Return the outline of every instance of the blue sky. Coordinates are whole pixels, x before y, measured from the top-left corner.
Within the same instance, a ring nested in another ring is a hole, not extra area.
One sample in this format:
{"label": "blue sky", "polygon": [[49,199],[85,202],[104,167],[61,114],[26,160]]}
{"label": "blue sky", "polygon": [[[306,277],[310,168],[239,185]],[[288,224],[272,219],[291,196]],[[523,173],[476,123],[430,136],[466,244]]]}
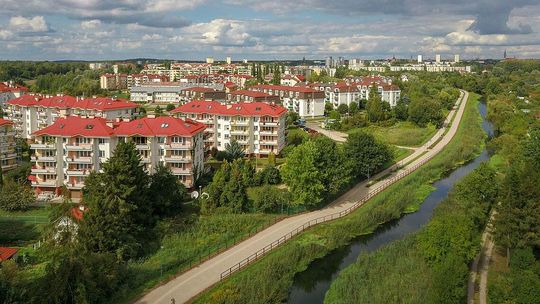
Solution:
{"label": "blue sky", "polygon": [[0,0],[0,59],[50,60],[75,59],[92,60],[121,59],[138,57],[199,60],[211,55],[219,60],[231,55],[234,59],[280,59],[323,58],[329,55],[350,58],[388,58],[394,56],[407,58],[421,54],[428,59],[439,53],[448,58],[459,52],[463,58],[500,58],[506,48],[509,55],[521,58],[540,58],[540,2],[536,0],[453,0],[451,4],[445,0],[343,0],[336,2],[321,0],[276,0],[264,2],[255,0],[124,0],[120,1],[86,0]]}

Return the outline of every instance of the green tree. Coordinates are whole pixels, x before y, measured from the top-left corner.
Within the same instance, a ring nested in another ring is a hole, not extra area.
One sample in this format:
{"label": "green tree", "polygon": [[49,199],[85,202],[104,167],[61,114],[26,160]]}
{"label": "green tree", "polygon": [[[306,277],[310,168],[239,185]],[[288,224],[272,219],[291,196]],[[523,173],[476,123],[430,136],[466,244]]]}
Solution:
{"label": "green tree", "polygon": [[373,85],[370,90],[369,97],[369,98],[366,104],[366,108],[368,120],[371,122],[377,122],[385,119],[384,115],[384,111],[382,101],[375,85]]}
{"label": "green tree", "polygon": [[254,199],[253,203],[255,210],[268,213],[271,212],[276,212],[283,213],[288,206],[290,200],[288,191],[285,189],[279,189],[273,186],[266,184],[254,190]]}
{"label": "green tree", "polygon": [[350,160],[350,164],[352,167],[352,171],[355,176],[359,177],[361,176],[368,177],[373,175],[392,159],[392,153],[387,145],[379,142],[370,134],[361,131],[350,133],[344,148],[346,159]]}
{"label": "green tree", "polygon": [[273,165],[269,164],[256,174],[255,178],[257,182],[258,185],[270,184],[273,185],[278,184],[281,182],[281,178],[280,171]]}
{"label": "green tree", "polygon": [[174,176],[169,168],[162,165],[160,165],[156,168],[156,172],[150,176],[149,195],[154,214],[158,217],[178,214],[181,209],[182,202],[187,194],[187,191],[184,185],[180,182],[176,176]]}
{"label": "green tree", "polygon": [[396,105],[393,110],[394,112],[394,117],[399,120],[401,120],[403,121],[408,119],[408,105],[402,100],[398,100],[397,104]]}
{"label": "green tree", "polygon": [[408,110],[409,120],[415,123],[421,127],[425,127],[428,123],[432,123],[438,127],[442,127],[442,124],[444,120],[444,117],[440,103],[435,100],[429,99],[423,100],[417,99],[411,101]]}
{"label": "green tree", "polygon": [[158,105],[157,105],[154,110],[154,112],[156,115],[157,116],[161,115],[162,113],[163,115],[163,109]]}
{"label": "green tree", "polygon": [[242,158],[245,156],[245,152],[243,148],[238,141],[234,140],[231,140],[229,144],[228,142],[225,147],[225,151],[227,154],[227,158],[230,162],[237,159]]}
{"label": "green tree", "polygon": [[138,256],[141,252],[143,241],[151,237],[148,233],[148,228],[154,226],[154,219],[151,215],[152,209],[148,197],[149,178],[146,172],[133,142],[124,142],[120,141],[116,147],[112,156],[103,166],[103,173],[92,172],[85,180],[84,200],[90,210],[85,214],[79,233],[79,239],[89,252],[108,252],[115,253],[119,259],[126,260]]}
{"label": "green tree", "polygon": [[352,102],[349,107],[349,109],[350,115],[354,115],[354,114],[358,113],[359,109],[359,107],[358,102]]}
{"label": "green tree", "polygon": [[175,109],[175,106],[172,104],[167,104],[166,109],[167,112],[169,112]]}
{"label": "green tree", "polygon": [[2,187],[0,191],[0,209],[7,211],[21,211],[28,210],[33,203],[35,203],[35,198],[34,193],[28,186],[22,185],[11,179],[7,179]]}
{"label": "green tree", "polygon": [[287,160],[281,171],[281,174],[284,181],[287,184],[292,195],[292,200],[295,205],[303,205],[308,207],[318,205],[323,199],[322,195],[325,187],[319,177],[319,172],[314,163],[317,155],[317,147],[312,141],[308,141],[298,146],[288,155]]}
{"label": "green tree", "polygon": [[347,104],[340,104],[337,109],[338,112],[343,115],[348,113],[349,111],[349,106],[348,108]]}
{"label": "green tree", "polygon": [[271,83],[275,85],[280,85],[281,83],[281,73],[278,65],[274,70],[273,73],[273,77]]}

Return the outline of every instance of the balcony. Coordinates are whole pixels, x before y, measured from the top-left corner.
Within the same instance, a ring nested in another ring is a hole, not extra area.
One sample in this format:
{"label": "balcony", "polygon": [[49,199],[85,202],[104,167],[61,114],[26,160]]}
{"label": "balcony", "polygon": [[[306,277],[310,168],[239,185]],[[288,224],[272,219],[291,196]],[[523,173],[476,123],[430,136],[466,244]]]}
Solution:
{"label": "balcony", "polygon": [[45,167],[41,168],[37,167],[33,167],[31,170],[31,174],[56,174],[56,168],[54,167]]}
{"label": "balcony", "polygon": [[56,180],[46,180],[42,181],[36,180],[37,181],[32,181],[32,186],[35,187],[56,187],[57,185]]}
{"label": "balcony", "polygon": [[278,126],[278,122],[274,121],[261,121],[260,124],[264,126]]}
{"label": "balcony", "polygon": [[8,153],[5,158],[6,159],[12,159],[17,157],[17,154],[15,153]]}
{"label": "balcony", "polygon": [[44,162],[56,162],[56,156],[31,156],[31,161]]}
{"label": "balcony", "polygon": [[136,144],[136,149],[139,150],[150,150],[151,148],[149,143],[139,143],[141,144]]}
{"label": "balcony", "polygon": [[231,125],[246,126],[247,126],[251,123],[250,122],[249,120],[244,120],[246,121],[231,121]]}
{"label": "balcony", "polygon": [[30,145],[30,149],[37,150],[56,150],[56,145],[53,143],[35,143]]}
{"label": "balcony", "polygon": [[92,144],[77,144],[73,145],[66,145],[66,150],[69,151],[92,151],[93,147],[92,148]]}
{"label": "balcony", "polygon": [[185,142],[187,143],[171,143],[167,145],[166,144],[166,149],[171,150],[188,150],[193,148],[191,143],[189,142]]}
{"label": "balcony", "polygon": [[265,135],[276,136],[279,134],[277,133],[279,132],[275,131],[262,130],[260,131],[259,132],[260,135]]}
{"label": "balcony", "polygon": [[66,159],[67,163],[85,164],[92,164],[93,162],[92,158],[90,157],[67,157]]}
{"label": "balcony", "polygon": [[191,156],[181,157],[183,156],[170,156],[168,157],[164,157],[165,162],[176,163],[190,163],[192,160]]}
{"label": "balcony", "polygon": [[82,170],[74,169],[69,169],[65,171],[68,176],[87,176],[90,174],[91,170],[87,169],[80,169]]}
{"label": "balcony", "polygon": [[171,167],[171,172],[175,175],[189,175],[193,174],[193,173],[192,169],[186,168],[188,169],[178,168]]}
{"label": "balcony", "polygon": [[259,142],[260,144],[271,145],[277,145],[277,143],[278,145],[277,140],[260,140]]}
{"label": "balcony", "polygon": [[84,188],[84,183],[80,182],[78,183],[69,183],[67,184],[67,188],[73,190],[82,190],[80,189]]}
{"label": "balcony", "polygon": [[230,133],[232,135],[249,135],[249,131],[247,130],[231,130]]}
{"label": "balcony", "polygon": [[151,162],[151,161],[150,157],[141,157],[141,163],[146,164],[150,164]]}

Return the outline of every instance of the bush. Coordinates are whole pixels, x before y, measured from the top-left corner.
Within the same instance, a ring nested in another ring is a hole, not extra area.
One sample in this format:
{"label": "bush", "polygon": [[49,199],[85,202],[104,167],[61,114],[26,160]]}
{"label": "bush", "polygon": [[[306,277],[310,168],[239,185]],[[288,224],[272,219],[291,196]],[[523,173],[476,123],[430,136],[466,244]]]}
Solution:
{"label": "bush", "polygon": [[273,186],[267,184],[261,187],[257,188],[253,191],[253,208],[257,211],[268,213],[273,212],[278,212],[282,213],[287,206],[290,200],[290,196],[289,192],[285,189],[279,189]]}
{"label": "bush", "polygon": [[12,180],[7,179],[4,184],[0,193],[0,209],[7,211],[21,211],[28,210],[35,201],[34,193],[31,189]]}
{"label": "bush", "polygon": [[281,181],[280,171],[274,166],[269,164],[256,174],[255,179],[255,184],[258,185],[263,185],[268,184],[272,185],[279,184]]}

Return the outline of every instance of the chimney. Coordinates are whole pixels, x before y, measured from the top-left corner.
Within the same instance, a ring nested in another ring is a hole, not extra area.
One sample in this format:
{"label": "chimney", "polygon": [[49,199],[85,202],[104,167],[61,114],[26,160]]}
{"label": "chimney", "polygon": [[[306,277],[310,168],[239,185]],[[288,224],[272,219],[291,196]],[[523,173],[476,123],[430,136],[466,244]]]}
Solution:
{"label": "chimney", "polygon": [[147,117],[148,118],[153,118],[151,119],[156,118],[156,115],[154,113],[150,113],[152,114],[148,114]]}

